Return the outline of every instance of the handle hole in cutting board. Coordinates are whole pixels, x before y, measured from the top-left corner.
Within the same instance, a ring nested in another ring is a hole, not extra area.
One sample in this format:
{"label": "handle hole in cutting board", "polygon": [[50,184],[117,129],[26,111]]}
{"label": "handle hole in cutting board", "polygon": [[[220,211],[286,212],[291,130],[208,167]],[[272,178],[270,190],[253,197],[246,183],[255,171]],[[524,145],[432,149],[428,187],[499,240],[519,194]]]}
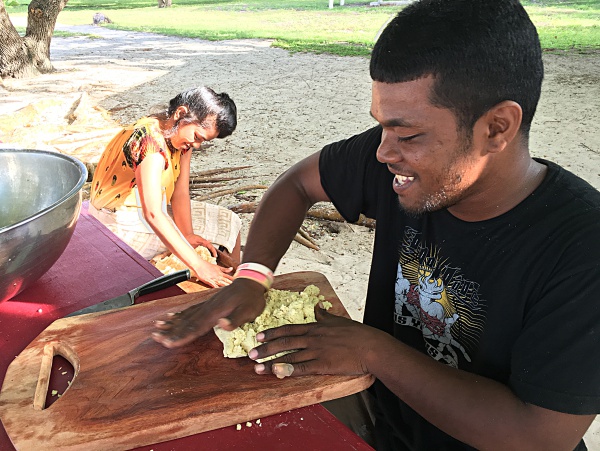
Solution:
{"label": "handle hole in cutting board", "polygon": [[44,407],[46,410],[65,393],[74,377],[74,367],[66,358],[61,355],[55,355],[52,362],[52,366]]}
{"label": "handle hole in cutting board", "polygon": [[68,389],[70,385],[74,380],[79,370],[79,360],[77,356],[71,348],[62,343],[49,343],[44,348],[38,381],[34,398],[34,409],[41,410],[48,408],[62,396]]}

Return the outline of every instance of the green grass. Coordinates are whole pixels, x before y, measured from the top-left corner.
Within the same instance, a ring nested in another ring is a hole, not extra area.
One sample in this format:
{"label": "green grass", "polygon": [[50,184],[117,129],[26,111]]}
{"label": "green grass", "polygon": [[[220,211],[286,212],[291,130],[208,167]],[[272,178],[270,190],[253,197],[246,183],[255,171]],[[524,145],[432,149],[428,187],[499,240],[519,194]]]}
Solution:
{"label": "green grass", "polygon": [[86,37],[89,39],[104,39],[103,37],[95,34],[85,33],[79,33],[64,31],[59,30],[55,30],[53,34],[53,36],[60,37],[74,37],[79,36]]}
{"label": "green grass", "polygon": [[526,8],[538,30],[542,47],[547,50],[556,49],[564,50],[573,49],[577,50],[600,49],[600,1],[596,0],[561,1],[546,1],[542,0],[537,2],[524,2]]}
{"label": "green grass", "polygon": [[[273,39],[273,45],[295,52],[305,51],[340,55],[368,56],[380,28],[402,7],[394,6],[369,7],[369,1],[359,3],[350,1],[342,8],[337,0],[333,9],[328,9],[328,0],[252,0],[244,1],[230,0],[174,0],[171,8],[158,9],[156,1],[146,0],[70,0],[58,18],[59,23],[75,25],[90,24],[94,13],[101,12],[110,17],[114,23],[105,26],[117,29],[141,31],[211,40],[246,39],[250,38]],[[547,50],[557,49],[582,51],[600,49],[600,0],[539,0],[523,2],[538,30],[543,48]],[[26,4],[6,8],[10,14],[26,14]]]}
{"label": "green grass", "polygon": [[[89,39],[104,39],[103,37],[98,35],[87,33],[78,33],[66,31],[56,30],[53,32],[53,36],[58,37],[75,37],[77,36],[86,37]],[[15,27],[17,31],[21,36],[25,36],[26,28],[24,27],[19,26]]]}

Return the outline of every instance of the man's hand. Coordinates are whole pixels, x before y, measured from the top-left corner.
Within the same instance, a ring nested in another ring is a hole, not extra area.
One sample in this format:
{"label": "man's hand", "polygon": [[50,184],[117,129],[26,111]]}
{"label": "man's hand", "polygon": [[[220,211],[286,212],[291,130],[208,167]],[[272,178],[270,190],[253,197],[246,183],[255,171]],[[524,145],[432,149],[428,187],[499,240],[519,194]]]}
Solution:
{"label": "man's hand", "polygon": [[265,290],[261,285],[251,280],[243,279],[237,279],[233,284],[219,290],[216,294],[206,301],[192,306],[181,312],[170,314],[168,320],[156,321],[155,325],[160,330],[152,334],[153,339],[168,348],[180,347],[189,343],[208,332],[217,324],[227,330],[231,330],[247,322],[255,319],[264,310],[266,303],[264,294]]}
{"label": "man's hand", "polygon": [[211,242],[205,239],[198,235],[194,234],[190,234],[185,237],[192,247],[195,248],[201,245],[208,249],[212,256],[216,258],[217,256],[217,251]]}
{"label": "man's hand", "polygon": [[260,374],[274,374],[280,377],[319,374],[360,375],[369,373],[364,357],[370,352],[377,352],[378,344],[385,334],[375,329],[352,320],[330,314],[318,305],[315,308],[316,323],[296,325],[288,325],[263,331],[256,336],[257,340],[265,343],[249,352],[249,357],[254,360],[262,359],[286,351],[295,351],[273,360],[255,365],[255,373]]}

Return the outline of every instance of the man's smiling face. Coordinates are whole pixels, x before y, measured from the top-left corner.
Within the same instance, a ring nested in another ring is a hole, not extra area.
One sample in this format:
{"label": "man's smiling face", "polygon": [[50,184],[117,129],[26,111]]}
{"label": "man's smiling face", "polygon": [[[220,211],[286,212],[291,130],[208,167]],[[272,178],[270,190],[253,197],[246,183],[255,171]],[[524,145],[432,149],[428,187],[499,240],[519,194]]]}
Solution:
{"label": "man's smiling face", "polygon": [[392,188],[397,193],[400,205],[406,212],[416,215],[453,206],[465,199],[483,169],[483,162],[479,156],[483,152],[458,128],[456,117],[451,110],[432,105],[429,98],[433,82],[433,77],[425,77],[412,81],[392,84],[374,81],[372,87],[371,115],[380,123],[383,129],[381,142],[377,152],[377,159],[381,162],[387,164],[389,171],[396,175]]}

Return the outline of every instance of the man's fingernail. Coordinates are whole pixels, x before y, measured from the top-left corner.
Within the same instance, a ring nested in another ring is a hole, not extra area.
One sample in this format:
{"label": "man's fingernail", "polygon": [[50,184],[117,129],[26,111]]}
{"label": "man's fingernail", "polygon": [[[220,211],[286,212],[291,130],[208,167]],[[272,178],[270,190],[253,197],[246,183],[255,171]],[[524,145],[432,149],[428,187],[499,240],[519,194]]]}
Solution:
{"label": "man's fingernail", "polygon": [[228,327],[231,325],[231,321],[229,319],[225,318],[220,318],[217,323],[218,326],[222,328]]}
{"label": "man's fingernail", "polygon": [[286,363],[276,363],[272,365],[272,371],[277,377],[281,379],[285,377],[291,376],[294,370],[294,368],[292,364]]}
{"label": "man's fingernail", "polygon": [[261,374],[265,369],[265,365],[263,364],[258,364],[254,366],[254,368],[256,373]]}
{"label": "man's fingernail", "polygon": [[257,358],[258,356],[258,351],[255,349],[251,349],[251,350],[248,354],[249,358],[253,359],[253,360]]}
{"label": "man's fingernail", "polygon": [[155,321],[155,324],[158,325],[162,325],[166,324],[166,322],[161,320],[159,320]]}
{"label": "man's fingernail", "polygon": [[265,336],[263,332],[257,333],[255,337],[257,341],[260,341],[264,340]]}

